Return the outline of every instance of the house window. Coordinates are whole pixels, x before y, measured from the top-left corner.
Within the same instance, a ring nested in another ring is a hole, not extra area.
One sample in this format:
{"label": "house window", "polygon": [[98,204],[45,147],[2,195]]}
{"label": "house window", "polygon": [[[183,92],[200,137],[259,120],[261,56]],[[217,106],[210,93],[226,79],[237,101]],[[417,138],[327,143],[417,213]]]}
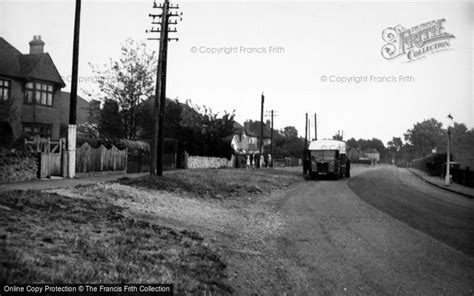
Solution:
{"label": "house window", "polygon": [[51,125],[41,124],[27,123],[23,123],[23,133],[28,136],[36,136],[38,135],[43,138],[51,138],[52,134],[52,127]]}
{"label": "house window", "polygon": [[35,104],[49,106],[53,106],[53,86],[49,84],[37,82],[28,82],[25,86],[25,104]]}
{"label": "house window", "polygon": [[5,101],[10,99],[10,95],[11,83],[9,80],[0,79],[0,100],[1,100]]}

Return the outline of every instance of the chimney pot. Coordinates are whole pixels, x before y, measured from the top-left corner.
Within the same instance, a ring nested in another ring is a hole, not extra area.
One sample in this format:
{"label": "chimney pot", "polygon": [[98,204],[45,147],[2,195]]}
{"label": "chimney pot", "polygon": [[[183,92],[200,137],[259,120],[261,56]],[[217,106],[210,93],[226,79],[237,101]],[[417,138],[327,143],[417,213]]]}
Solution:
{"label": "chimney pot", "polygon": [[44,45],[45,45],[44,41],[41,40],[41,35],[34,35],[33,38],[33,40],[29,42],[30,48],[30,54],[43,54],[44,52]]}

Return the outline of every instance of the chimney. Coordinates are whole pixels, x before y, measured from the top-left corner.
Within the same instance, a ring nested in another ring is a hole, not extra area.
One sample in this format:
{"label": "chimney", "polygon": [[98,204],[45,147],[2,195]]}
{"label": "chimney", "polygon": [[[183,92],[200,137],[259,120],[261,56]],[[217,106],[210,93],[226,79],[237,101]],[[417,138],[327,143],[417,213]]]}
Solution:
{"label": "chimney", "polygon": [[30,48],[30,54],[43,54],[44,52],[44,47],[45,43],[41,40],[41,35],[35,36],[37,35],[33,36],[33,40],[29,42]]}

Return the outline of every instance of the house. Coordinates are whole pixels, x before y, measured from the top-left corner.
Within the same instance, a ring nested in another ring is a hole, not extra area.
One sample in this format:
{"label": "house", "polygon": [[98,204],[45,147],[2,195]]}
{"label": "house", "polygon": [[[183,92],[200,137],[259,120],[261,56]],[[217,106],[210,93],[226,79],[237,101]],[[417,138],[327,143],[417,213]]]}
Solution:
{"label": "house", "polygon": [[[250,120],[245,122],[243,126],[236,122],[234,122],[234,134],[232,138],[231,145],[235,153],[240,154],[249,154],[258,153],[260,147],[261,125],[260,121],[254,121]],[[263,145],[266,146],[271,144],[271,129],[268,127],[269,123],[263,125]]]}
{"label": "house", "polygon": [[[0,102],[5,111],[1,114],[10,114],[0,118],[0,145],[8,145],[22,136],[33,136],[37,135],[57,141],[63,134],[60,129],[67,129],[69,110],[69,94],[61,91],[65,84],[50,55],[44,51],[45,42],[38,36],[34,36],[33,40],[29,42],[30,50],[29,54],[23,54],[0,36]],[[88,102],[78,97],[77,124],[84,123],[84,114],[88,114]]]}
{"label": "house", "polygon": [[380,161],[380,153],[375,149],[368,149],[363,151],[359,148],[352,148],[348,151],[347,155],[350,160],[354,162],[360,162],[358,161],[365,162],[376,163]]}

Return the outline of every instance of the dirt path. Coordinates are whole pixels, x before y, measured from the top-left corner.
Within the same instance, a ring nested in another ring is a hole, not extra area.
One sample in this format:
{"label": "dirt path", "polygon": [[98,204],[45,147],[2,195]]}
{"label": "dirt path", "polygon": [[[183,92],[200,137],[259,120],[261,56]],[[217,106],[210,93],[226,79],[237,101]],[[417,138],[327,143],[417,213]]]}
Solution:
{"label": "dirt path", "polygon": [[[249,295],[258,291],[260,295],[275,294],[281,287],[286,285],[286,268],[278,259],[274,250],[275,245],[268,244],[274,242],[274,238],[283,234],[284,219],[263,201],[256,202],[215,199],[202,199],[191,196],[160,191],[141,189],[115,183],[102,184],[83,186],[76,188],[63,188],[46,190],[68,197],[82,199],[102,199],[115,205],[129,209],[126,215],[176,229],[184,229],[197,232],[204,237],[206,243],[216,249],[227,263],[227,271],[229,284],[234,287],[236,294]],[[265,199],[271,199],[268,195]]]}

